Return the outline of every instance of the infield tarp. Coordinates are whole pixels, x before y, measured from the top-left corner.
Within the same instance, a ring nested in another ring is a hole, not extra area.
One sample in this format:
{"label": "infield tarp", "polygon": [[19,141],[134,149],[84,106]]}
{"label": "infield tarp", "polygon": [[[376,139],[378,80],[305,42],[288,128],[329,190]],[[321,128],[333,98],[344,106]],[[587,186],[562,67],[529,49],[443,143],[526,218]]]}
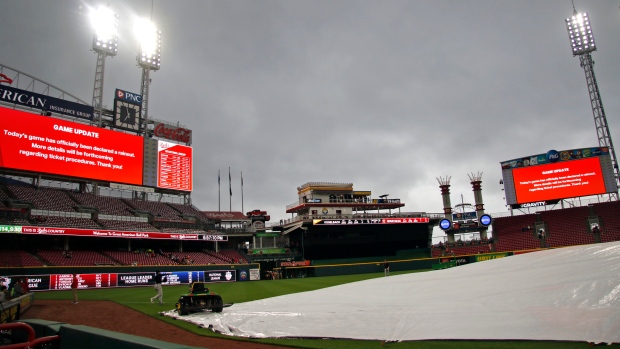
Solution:
{"label": "infield tarp", "polygon": [[[620,241],[530,253],[466,265],[444,270],[384,277],[307,292],[236,304],[220,313],[200,313],[179,318],[230,335],[258,338],[271,337],[296,337],[341,338],[396,341],[436,339],[495,340],[551,340],[620,343]],[[171,312],[166,315],[176,317],[176,313]]]}

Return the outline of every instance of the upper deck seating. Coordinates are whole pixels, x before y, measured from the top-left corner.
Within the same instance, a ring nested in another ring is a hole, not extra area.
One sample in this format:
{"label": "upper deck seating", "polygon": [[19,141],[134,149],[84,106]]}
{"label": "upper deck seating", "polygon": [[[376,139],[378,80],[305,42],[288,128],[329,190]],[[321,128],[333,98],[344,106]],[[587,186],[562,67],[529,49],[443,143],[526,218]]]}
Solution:
{"label": "upper deck seating", "polygon": [[88,206],[94,207],[98,208],[100,214],[114,215],[121,216],[134,216],[129,210],[132,208],[119,198],[98,196],[88,193],[69,193],[76,201],[83,205]]}
{"label": "upper deck seating", "polygon": [[54,211],[75,212],[73,207],[77,205],[63,190],[43,187],[37,188],[30,185],[6,184],[7,188],[17,199],[32,202],[37,209]]}
{"label": "upper deck seating", "polygon": [[83,229],[102,229],[99,225],[91,219],[85,218],[62,217],[46,216],[32,216],[31,225],[37,226],[56,227],[72,228]]}
{"label": "upper deck seating", "polygon": [[207,221],[208,217],[203,213],[196,209],[194,206],[190,205],[172,203],[168,203],[166,204],[182,214],[190,215],[193,216],[197,217],[200,221]]}
{"label": "upper deck seating", "polygon": [[182,220],[178,212],[171,207],[164,203],[149,201],[145,201],[133,199],[130,200],[124,199],[125,202],[136,209],[152,213],[155,218],[160,218],[172,220]]}
{"label": "upper deck seating", "polygon": [[146,222],[123,221],[113,220],[101,220],[101,219],[97,221],[104,226],[104,229],[112,230],[133,231],[140,231],[159,232],[159,230],[152,225]]}

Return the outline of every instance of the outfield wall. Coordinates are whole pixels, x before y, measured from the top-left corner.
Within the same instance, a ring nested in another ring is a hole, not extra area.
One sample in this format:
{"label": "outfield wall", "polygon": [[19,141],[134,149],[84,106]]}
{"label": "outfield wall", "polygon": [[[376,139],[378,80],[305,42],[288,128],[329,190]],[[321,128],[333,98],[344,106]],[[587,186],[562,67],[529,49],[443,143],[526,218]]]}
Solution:
{"label": "outfield wall", "polygon": [[[284,267],[278,268],[281,272],[283,278],[309,277],[332,276],[355,274],[374,273],[384,272],[383,261],[379,261],[359,263],[352,263],[345,259],[338,263],[323,265]],[[513,255],[513,252],[503,252],[499,253],[493,253],[470,255],[453,257],[445,256],[446,257],[403,260],[389,260],[390,272],[407,271],[416,271],[436,269],[439,264],[452,261],[454,266],[462,265],[491,259],[495,259]]]}

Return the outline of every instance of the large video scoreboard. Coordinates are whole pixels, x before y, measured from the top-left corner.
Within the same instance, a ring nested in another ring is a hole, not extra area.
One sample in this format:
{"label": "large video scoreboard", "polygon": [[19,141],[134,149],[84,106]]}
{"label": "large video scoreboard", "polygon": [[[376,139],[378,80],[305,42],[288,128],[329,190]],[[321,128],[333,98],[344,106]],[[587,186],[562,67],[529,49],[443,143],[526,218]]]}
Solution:
{"label": "large video scoreboard", "polygon": [[534,203],[547,203],[563,199],[617,192],[618,190],[608,147],[594,147],[588,148],[559,151],[552,150],[547,153],[501,162],[507,205],[528,205]]}
{"label": "large video scoreboard", "polygon": [[[6,108],[0,106],[0,168],[4,168],[110,182],[153,187],[184,191],[192,191],[192,148],[184,145],[146,138],[130,134]],[[145,159],[145,151],[154,157]]]}

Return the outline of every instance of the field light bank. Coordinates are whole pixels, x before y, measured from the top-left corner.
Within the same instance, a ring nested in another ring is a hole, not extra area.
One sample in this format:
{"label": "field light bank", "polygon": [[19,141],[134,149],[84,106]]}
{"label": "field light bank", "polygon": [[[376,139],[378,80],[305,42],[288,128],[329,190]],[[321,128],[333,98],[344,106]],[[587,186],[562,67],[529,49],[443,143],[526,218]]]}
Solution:
{"label": "field light bank", "polygon": [[134,26],[134,31],[138,39],[140,48],[139,49],[139,53],[137,57],[137,61],[140,66],[152,70],[159,70],[161,62],[161,31],[158,31],[151,21],[144,19],[139,19]]}
{"label": "field light bank", "polygon": [[571,45],[573,56],[585,54],[596,50],[596,45],[593,36],[589,18],[587,13],[578,13],[575,11],[572,17],[566,19],[565,21]]}
{"label": "field light bank", "polygon": [[104,54],[108,56],[113,56],[117,55],[118,49],[118,37],[119,17],[107,7],[102,6],[94,10],[91,10],[90,17],[94,30],[93,43],[93,48],[96,52]]}

